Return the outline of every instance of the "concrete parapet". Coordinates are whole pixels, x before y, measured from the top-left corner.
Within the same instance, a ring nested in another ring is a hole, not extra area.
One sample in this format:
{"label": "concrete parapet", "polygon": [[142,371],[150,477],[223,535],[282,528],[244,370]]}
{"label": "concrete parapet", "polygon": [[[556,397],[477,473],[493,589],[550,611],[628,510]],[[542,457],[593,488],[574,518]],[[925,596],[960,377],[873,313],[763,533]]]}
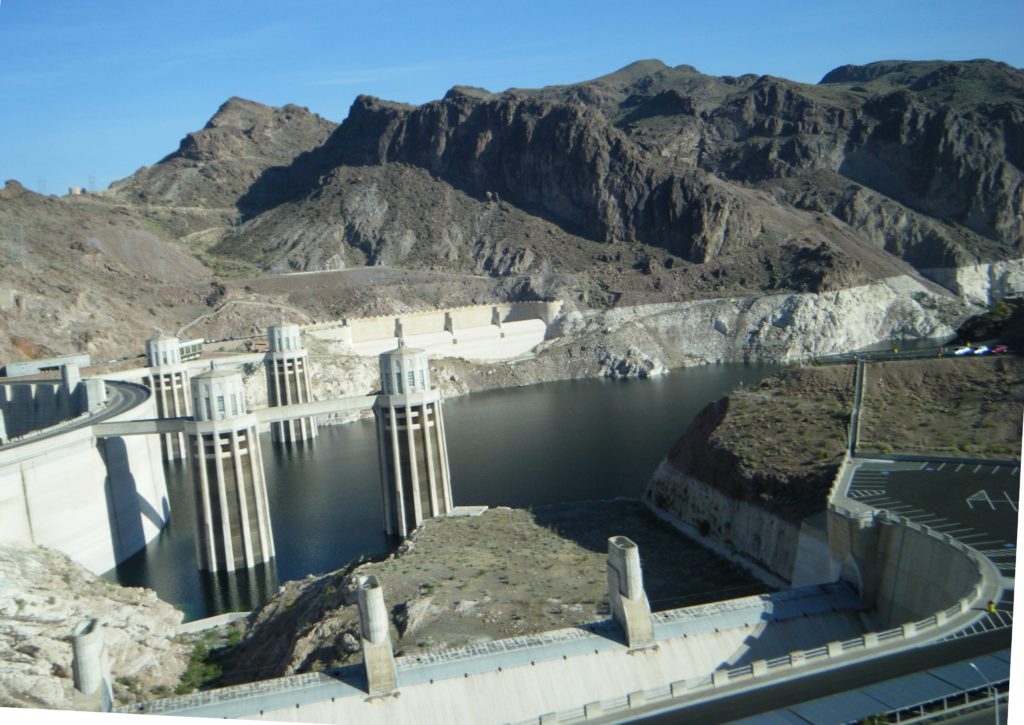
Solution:
{"label": "concrete parapet", "polygon": [[72,671],[75,690],[75,709],[93,711],[110,711],[112,703],[109,668],[106,657],[105,643],[99,620],[90,619],[82,622],[73,630],[72,641]]}
{"label": "concrete parapet", "polygon": [[796,650],[789,653],[790,666],[796,666],[800,665],[804,663],[806,659],[804,651],[800,650]]}
{"label": "concrete parapet", "polygon": [[557,713],[545,713],[540,716],[538,721],[540,725],[553,725],[559,722],[559,719]]}
{"label": "concrete parapet", "polygon": [[629,693],[627,697],[628,707],[632,709],[644,706],[646,703],[646,694],[642,691],[636,691],[638,692]]}
{"label": "concrete parapet", "polygon": [[397,689],[397,676],[390,637],[388,616],[383,596],[383,589],[375,576],[364,576],[359,578],[357,585],[358,604],[362,634],[361,643],[369,695],[378,695],[390,693]]}
{"label": "concrete parapet", "polygon": [[654,640],[650,608],[643,586],[639,552],[637,545],[626,537],[616,536],[608,539],[608,550],[607,567],[609,599],[613,617],[622,629],[629,647],[642,647],[652,644]]}
{"label": "concrete parapet", "polygon": [[936,626],[941,626],[945,624],[948,620],[948,618],[945,611],[938,611],[935,615],[935,620]]}
{"label": "concrete parapet", "polygon": [[871,649],[877,647],[879,643],[878,634],[875,632],[865,633],[862,637],[864,649]]}
{"label": "concrete parapet", "polygon": [[675,681],[670,684],[670,692],[672,697],[679,697],[685,694],[688,689],[686,681]]}
{"label": "concrete parapet", "polygon": [[751,662],[751,673],[753,677],[757,677],[765,675],[768,672],[767,661],[762,659]]}
{"label": "concrete parapet", "polygon": [[586,719],[593,719],[602,716],[603,710],[601,702],[593,702],[585,704],[584,708],[584,715]]}
{"label": "concrete parapet", "polygon": [[830,658],[841,656],[843,652],[843,647],[842,642],[838,641],[834,641],[827,644],[827,653]]}
{"label": "concrete parapet", "polygon": [[729,673],[725,670],[717,670],[712,673],[712,686],[717,688],[729,683]]}
{"label": "concrete parapet", "polygon": [[901,625],[901,630],[903,638],[907,638],[915,636],[917,632],[917,627],[916,623],[912,622],[908,622]]}

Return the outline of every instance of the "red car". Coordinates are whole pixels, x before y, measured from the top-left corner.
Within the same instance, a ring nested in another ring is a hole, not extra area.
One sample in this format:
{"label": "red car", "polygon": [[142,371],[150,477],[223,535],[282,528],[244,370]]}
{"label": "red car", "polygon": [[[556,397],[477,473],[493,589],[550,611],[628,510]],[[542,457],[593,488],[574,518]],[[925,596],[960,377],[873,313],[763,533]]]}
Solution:
{"label": "red car", "polygon": [[1005,345],[997,345],[991,349],[991,353],[998,354],[1007,353],[1009,348]]}

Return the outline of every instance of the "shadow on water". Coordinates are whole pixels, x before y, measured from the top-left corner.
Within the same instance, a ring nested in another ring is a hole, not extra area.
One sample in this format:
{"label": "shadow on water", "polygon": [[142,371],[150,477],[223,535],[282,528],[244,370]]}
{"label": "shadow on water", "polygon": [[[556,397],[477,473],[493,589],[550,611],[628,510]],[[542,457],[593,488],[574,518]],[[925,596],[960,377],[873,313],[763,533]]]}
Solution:
{"label": "shadow on water", "polygon": [[[676,370],[661,379],[623,382],[600,380],[570,381],[480,393],[445,401],[445,417],[455,504],[523,507],[639,495],[663,456],[702,408],[739,385],[758,381],[778,368],[766,366],[720,365]],[[165,463],[171,509],[170,524],[154,541],[105,576],[126,585],[150,587],[185,611],[189,620],[256,605],[276,591],[273,569],[279,582],[330,572],[366,555],[379,556],[394,550],[397,543],[384,535],[375,425],[371,419],[341,426],[323,426],[313,442],[285,445],[272,443],[267,433],[261,437],[276,554],[274,565],[265,572],[222,574],[205,581],[195,568],[194,511],[187,466],[181,461]]]}

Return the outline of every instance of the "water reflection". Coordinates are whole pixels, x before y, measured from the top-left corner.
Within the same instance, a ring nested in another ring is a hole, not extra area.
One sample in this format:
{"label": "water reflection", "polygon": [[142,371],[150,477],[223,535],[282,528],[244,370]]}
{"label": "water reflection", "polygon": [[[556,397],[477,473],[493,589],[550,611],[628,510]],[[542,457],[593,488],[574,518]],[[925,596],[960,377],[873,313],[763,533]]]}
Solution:
{"label": "water reflection", "polygon": [[223,572],[214,573],[204,572],[198,573],[199,584],[204,610],[210,612],[249,611],[265,602],[277,592],[279,585],[276,566],[276,561],[258,565],[254,568],[229,573]]}

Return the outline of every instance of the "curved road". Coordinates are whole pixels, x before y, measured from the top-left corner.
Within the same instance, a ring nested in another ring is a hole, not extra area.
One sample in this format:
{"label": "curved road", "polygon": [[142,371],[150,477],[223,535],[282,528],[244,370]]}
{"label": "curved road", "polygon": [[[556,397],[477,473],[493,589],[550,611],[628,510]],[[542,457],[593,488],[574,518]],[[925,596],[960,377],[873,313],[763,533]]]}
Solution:
{"label": "curved road", "polygon": [[24,445],[95,425],[132,409],[143,403],[150,395],[150,390],[141,384],[106,381],[107,397],[103,410],[93,415],[79,417],[71,422],[65,422],[27,434],[22,438],[4,445],[0,449],[6,451]]}

